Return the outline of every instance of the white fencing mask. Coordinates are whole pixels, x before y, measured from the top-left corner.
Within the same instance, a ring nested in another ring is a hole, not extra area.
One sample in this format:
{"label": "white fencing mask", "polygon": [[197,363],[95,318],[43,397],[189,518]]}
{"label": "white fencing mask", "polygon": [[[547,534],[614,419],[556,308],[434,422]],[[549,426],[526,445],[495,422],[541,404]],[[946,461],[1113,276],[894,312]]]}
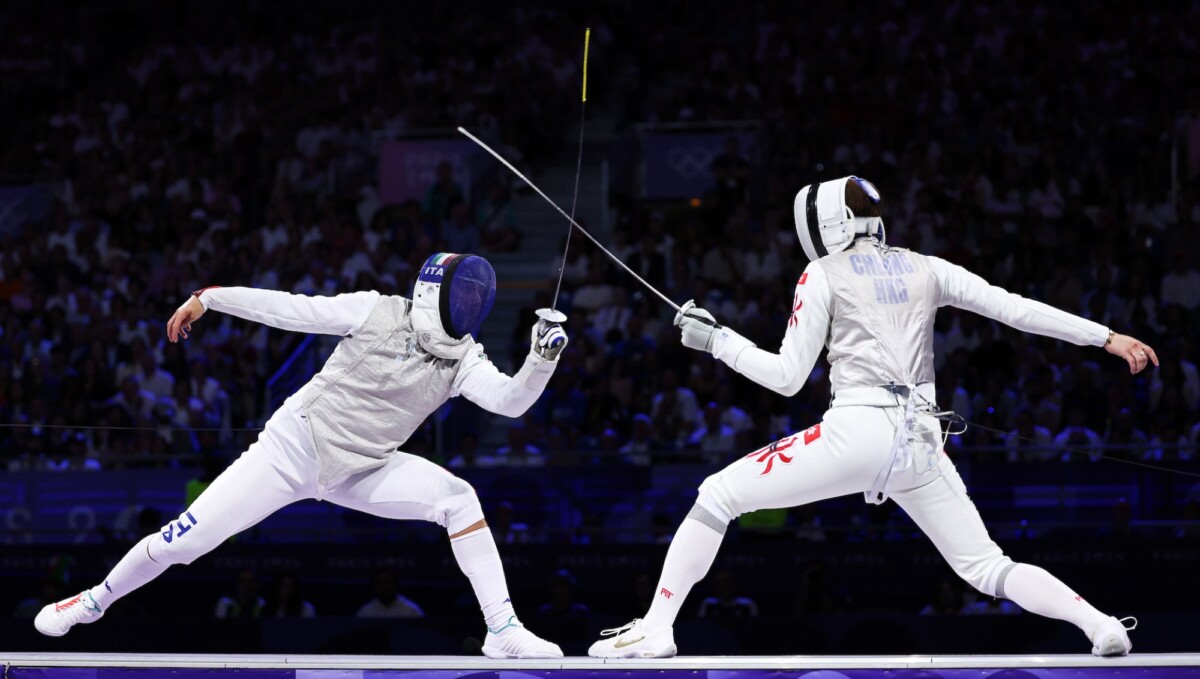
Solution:
{"label": "white fencing mask", "polygon": [[794,204],[794,210],[797,233],[805,253],[809,259],[814,261],[829,254],[843,250],[851,244],[856,237],[863,235],[875,237],[883,243],[885,234],[881,217],[856,217],[846,204],[845,193],[847,183],[852,180],[859,185],[872,203],[878,204],[882,198],[872,182],[853,176],[838,179],[806,186],[797,194]]}

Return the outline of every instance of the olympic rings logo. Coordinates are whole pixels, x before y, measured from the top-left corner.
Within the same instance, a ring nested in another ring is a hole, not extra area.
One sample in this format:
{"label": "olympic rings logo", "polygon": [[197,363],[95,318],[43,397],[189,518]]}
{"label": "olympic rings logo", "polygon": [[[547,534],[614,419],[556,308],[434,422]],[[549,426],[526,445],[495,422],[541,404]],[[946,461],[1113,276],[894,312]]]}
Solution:
{"label": "olympic rings logo", "polygon": [[691,179],[701,175],[709,173],[712,162],[718,151],[716,148],[701,146],[677,146],[668,150],[665,159],[669,168],[684,178]]}

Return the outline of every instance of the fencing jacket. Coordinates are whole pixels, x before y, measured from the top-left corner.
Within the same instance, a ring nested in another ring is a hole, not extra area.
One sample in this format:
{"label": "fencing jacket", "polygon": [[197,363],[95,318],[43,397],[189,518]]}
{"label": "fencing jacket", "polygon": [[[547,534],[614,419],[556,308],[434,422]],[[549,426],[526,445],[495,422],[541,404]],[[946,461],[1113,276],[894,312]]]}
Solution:
{"label": "fencing jacket", "polygon": [[811,262],[797,281],[792,312],[779,354],[765,351],[726,327],[718,331],[713,343],[713,354],[755,382],[785,395],[795,395],[806,381],[822,348],[827,346],[834,405],[909,406],[903,420],[911,423],[913,398],[897,399],[897,393],[917,393],[930,404],[934,403],[933,328],[936,309],[949,305],[969,310],[1018,329],[1082,345],[1102,346],[1109,334],[1107,327],[990,285],[980,277],[942,259],[884,245],[872,238],[860,238],[846,249]]}
{"label": "fencing jacket", "polygon": [[233,287],[206,289],[198,296],[204,307],[285,330],[335,335],[343,337],[321,370],[282,406],[302,409],[308,415],[320,468],[319,485],[329,489],[355,473],[381,466],[428,416],[449,398],[460,394],[489,411],[512,417],[520,416],[537,400],[557,364],[530,353],[520,371],[512,378],[499,371],[484,355],[483,346],[474,342],[462,360],[438,359],[419,347],[409,314],[411,301],[401,296],[385,296],[375,292],[358,292],[329,297],[312,297],[259,289]]}
{"label": "fencing jacket", "polygon": [[828,346],[834,404],[847,390],[896,384],[932,384],[933,380],[933,326],[936,309],[949,305],[969,310],[1023,331],[1052,337],[1080,345],[1102,346],[1110,333],[1105,326],[989,285],[982,278],[941,259],[898,248],[889,248],[870,238],[861,238],[848,248],[810,263],[797,282],[792,312],[779,354],[761,350],[736,333],[722,327],[714,341],[713,354],[755,382],[788,396],[797,393],[806,380],[822,348]]}

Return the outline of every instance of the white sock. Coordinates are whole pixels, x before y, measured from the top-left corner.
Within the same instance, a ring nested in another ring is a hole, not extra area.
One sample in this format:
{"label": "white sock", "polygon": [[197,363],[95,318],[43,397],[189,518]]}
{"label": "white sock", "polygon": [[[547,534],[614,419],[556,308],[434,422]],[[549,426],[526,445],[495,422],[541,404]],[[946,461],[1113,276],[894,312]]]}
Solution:
{"label": "white sock", "polygon": [[153,560],[149,555],[148,548],[150,541],[157,536],[151,535],[138,542],[115,566],[103,583],[89,590],[92,597],[102,610],[106,610],[109,604],[130,593],[164,573],[169,564],[162,564]]}
{"label": "white sock", "polygon": [[489,528],[485,527],[451,539],[451,547],[462,572],[468,577],[481,607],[487,626],[494,631],[503,628],[515,613],[510,599],[502,564],[495,541]]}
{"label": "white sock", "polygon": [[1004,595],[1023,609],[1036,614],[1070,622],[1080,628],[1090,639],[1097,626],[1109,617],[1092,606],[1058,579],[1042,568],[1026,564],[1017,564],[1007,575],[1003,583]]}
{"label": "white sock", "polygon": [[643,622],[644,628],[650,630],[672,627],[685,599],[693,586],[707,573],[713,562],[723,539],[723,534],[696,520],[687,517],[682,523],[674,537],[668,551],[652,605]]}

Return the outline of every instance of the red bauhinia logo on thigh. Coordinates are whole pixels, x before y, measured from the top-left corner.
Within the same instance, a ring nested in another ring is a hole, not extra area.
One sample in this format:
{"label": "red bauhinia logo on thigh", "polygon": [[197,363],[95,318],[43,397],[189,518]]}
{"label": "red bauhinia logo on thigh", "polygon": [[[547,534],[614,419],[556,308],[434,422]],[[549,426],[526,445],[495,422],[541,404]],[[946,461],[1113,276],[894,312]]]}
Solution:
{"label": "red bauhinia logo on thigh", "polygon": [[790,463],[793,458],[780,452],[791,447],[795,442],[795,437],[791,436],[772,443],[767,446],[747,455],[747,458],[757,457],[757,461],[766,463],[765,469],[761,472],[760,476],[769,474],[773,470],[773,465],[776,459],[785,464]]}
{"label": "red bauhinia logo on thigh", "polygon": [[821,436],[821,426],[819,423],[806,430],[803,434],[805,446],[810,444]]}

